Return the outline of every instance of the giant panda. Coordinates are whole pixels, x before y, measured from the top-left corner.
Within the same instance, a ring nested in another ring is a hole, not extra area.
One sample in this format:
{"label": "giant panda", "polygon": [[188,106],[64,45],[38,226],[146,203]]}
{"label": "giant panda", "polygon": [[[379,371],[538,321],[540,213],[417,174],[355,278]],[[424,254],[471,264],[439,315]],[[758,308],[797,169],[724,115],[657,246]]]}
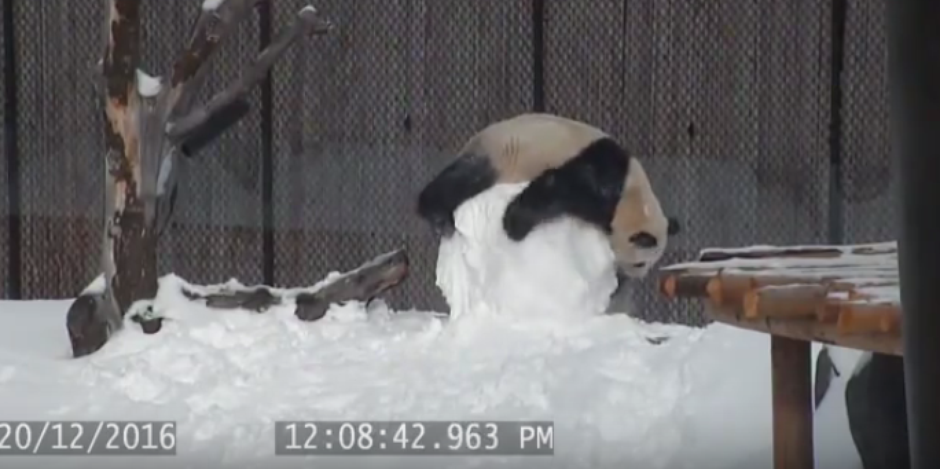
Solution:
{"label": "giant panda", "polygon": [[511,240],[520,241],[541,224],[561,216],[569,216],[597,227],[608,236],[620,277],[642,278],[661,257],[669,237],[679,233],[679,223],[674,219],[665,215],[640,161],[604,131],[587,123],[556,115],[543,113],[526,113],[490,124],[475,134],[464,144],[457,157],[420,191],[417,207],[418,214],[442,237],[448,237],[455,231],[454,212],[463,202],[499,183],[529,183],[508,205],[503,216],[503,229]]}

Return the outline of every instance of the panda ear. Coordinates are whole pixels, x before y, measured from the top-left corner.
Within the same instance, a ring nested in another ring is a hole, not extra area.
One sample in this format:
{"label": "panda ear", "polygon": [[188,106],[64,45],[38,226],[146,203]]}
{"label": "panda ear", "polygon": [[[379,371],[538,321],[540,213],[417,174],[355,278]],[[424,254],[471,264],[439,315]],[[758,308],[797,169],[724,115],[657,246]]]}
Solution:
{"label": "panda ear", "polygon": [[667,217],[668,222],[667,229],[667,236],[673,236],[679,233],[681,229],[680,225],[677,219],[673,217]]}

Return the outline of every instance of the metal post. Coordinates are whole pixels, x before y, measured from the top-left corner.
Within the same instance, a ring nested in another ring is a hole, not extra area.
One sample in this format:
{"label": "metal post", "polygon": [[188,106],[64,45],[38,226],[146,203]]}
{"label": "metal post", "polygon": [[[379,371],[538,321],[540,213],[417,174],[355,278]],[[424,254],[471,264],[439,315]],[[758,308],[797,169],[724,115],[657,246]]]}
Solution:
{"label": "metal post", "polygon": [[3,65],[4,113],[4,152],[6,168],[8,213],[7,217],[8,243],[7,287],[7,296],[14,299],[21,299],[22,292],[21,213],[20,200],[19,159],[17,129],[17,82],[14,9],[14,0],[4,0],[2,5],[4,61]]}
{"label": "metal post", "polygon": [[844,243],[843,190],[843,96],[844,92],[843,83],[844,54],[845,34],[848,5],[848,0],[834,0],[831,5],[831,11],[830,98],[829,145],[829,159],[828,236],[828,243],[836,245]]}
{"label": "metal post", "polygon": [[532,72],[533,76],[532,89],[532,97],[533,101],[532,106],[534,112],[545,112],[544,81],[544,41],[545,5],[543,0],[532,0],[531,6],[532,48]]}
{"label": "metal post", "polygon": [[[263,282],[268,285],[275,285],[274,213],[273,180],[273,91],[272,76],[273,72],[269,70],[265,78],[260,84],[261,92],[261,119],[262,165],[261,171],[262,185],[262,266]],[[272,36],[272,6],[270,2],[263,2],[258,6],[259,36],[260,49],[262,50],[270,44]]]}
{"label": "metal post", "polygon": [[903,317],[904,361],[908,422],[912,469],[932,469],[940,467],[940,377],[940,290],[935,286],[940,274],[940,181],[940,0],[887,0],[889,58],[889,76],[892,128],[896,152],[900,155],[900,188],[902,199],[899,260]]}

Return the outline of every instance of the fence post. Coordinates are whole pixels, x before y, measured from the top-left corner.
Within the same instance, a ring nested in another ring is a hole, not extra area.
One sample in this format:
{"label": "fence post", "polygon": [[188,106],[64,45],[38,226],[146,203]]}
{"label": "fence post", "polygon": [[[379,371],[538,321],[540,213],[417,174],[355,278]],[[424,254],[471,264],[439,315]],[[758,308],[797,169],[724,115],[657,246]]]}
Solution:
{"label": "fence post", "polygon": [[899,266],[901,299],[903,307],[902,327],[909,442],[912,469],[924,469],[940,467],[940,377],[936,361],[940,354],[940,316],[937,312],[940,296],[936,283],[940,270],[940,190],[937,183],[940,172],[940,46],[940,3],[935,0],[892,0],[887,3],[889,75],[893,144],[900,158],[901,227],[899,241]]}
{"label": "fence post", "polygon": [[14,7],[14,0],[3,0],[4,62],[3,66],[4,94],[4,149],[7,179],[8,222],[6,227],[8,231],[8,262],[6,275],[7,279],[7,297],[17,299],[22,297],[22,277],[20,184],[19,173],[19,156],[17,144],[17,90]]}
{"label": "fence post", "polygon": [[842,150],[843,136],[843,78],[845,34],[848,4],[847,0],[833,0],[831,8],[830,91],[829,150],[828,236],[828,244],[844,244],[844,227],[843,206],[844,202],[843,177],[843,154]]}
{"label": "fence post", "polygon": [[532,0],[531,8],[532,46],[532,105],[534,112],[545,112],[544,81],[544,0]]}
{"label": "fence post", "polygon": [[[268,71],[264,80],[260,83],[261,93],[261,107],[260,111],[261,121],[262,165],[261,171],[262,185],[262,266],[263,282],[268,285],[274,285],[275,279],[274,259],[275,255],[274,242],[273,159],[273,86],[272,82],[273,68]],[[261,2],[258,6],[259,36],[259,50],[263,50],[270,43],[272,35],[272,2]]]}

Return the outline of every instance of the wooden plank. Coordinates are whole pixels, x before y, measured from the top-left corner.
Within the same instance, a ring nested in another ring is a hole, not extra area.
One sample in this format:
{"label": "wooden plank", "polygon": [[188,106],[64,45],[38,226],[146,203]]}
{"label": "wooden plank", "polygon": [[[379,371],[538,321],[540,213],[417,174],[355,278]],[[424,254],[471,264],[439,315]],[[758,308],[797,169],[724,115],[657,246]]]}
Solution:
{"label": "wooden plank", "polygon": [[742,318],[742,314],[737,308],[725,307],[718,307],[713,304],[706,304],[706,314],[713,320],[736,327],[763,333],[800,340],[830,344],[853,349],[883,353],[898,356],[902,356],[902,345],[900,333],[871,333],[847,335],[840,333],[837,323],[821,323],[814,319],[792,319],[764,318],[751,320]]}
{"label": "wooden plank", "polygon": [[779,336],[772,336],[771,345],[773,412],[774,469],[810,469],[814,468],[812,392],[811,367],[811,351],[810,342]]}

